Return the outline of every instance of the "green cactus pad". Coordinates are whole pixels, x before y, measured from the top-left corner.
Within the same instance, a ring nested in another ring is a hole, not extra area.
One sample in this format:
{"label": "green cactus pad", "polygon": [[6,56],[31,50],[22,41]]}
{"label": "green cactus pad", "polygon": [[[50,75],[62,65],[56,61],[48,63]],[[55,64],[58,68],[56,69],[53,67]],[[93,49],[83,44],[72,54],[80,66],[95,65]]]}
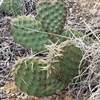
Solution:
{"label": "green cactus pad", "polygon": [[43,28],[46,32],[55,33],[61,34],[61,33],[63,30],[66,18],[66,10],[64,1],[60,0],[57,0],[56,2],[48,0],[49,1],[45,1],[39,2],[39,3],[37,7],[37,13],[38,11],[37,19],[41,21]]}
{"label": "green cactus pad", "polygon": [[44,67],[48,65],[38,59],[32,58],[28,59],[30,58],[28,58],[17,64],[16,65],[16,69],[15,80],[16,84],[19,88],[21,90],[25,92],[29,95],[40,96],[47,96],[52,95],[58,91],[62,91],[60,90],[64,89],[65,85],[65,83],[64,83],[57,78],[55,78],[55,74],[51,73],[53,74],[47,78],[47,72],[46,70],[42,70],[42,67]]}
{"label": "green cactus pad", "polygon": [[19,43],[20,44],[27,48],[33,48],[31,49],[35,52],[39,52],[43,50],[44,50],[44,45],[47,43],[49,43],[48,34],[45,34],[45,32],[39,30],[42,30],[41,23],[38,21],[32,19],[32,17],[28,16],[20,16],[12,20],[11,27],[11,34],[14,38],[15,42]]}
{"label": "green cactus pad", "polygon": [[1,6],[0,7],[0,11],[1,11],[15,15],[20,15],[22,12],[22,8],[23,0],[3,0],[3,2]]}
{"label": "green cactus pad", "polygon": [[53,66],[56,66],[54,67],[58,66],[59,70],[59,74],[60,80],[64,81],[66,84],[70,83],[73,78],[74,77],[78,75],[78,73],[80,61],[82,58],[82,50],[81,52],[80,48],[76,47],[73,43],[69,42],[70,43],[63,48],[62,49],[62,54],[61,52],[62,56],[60,57],[56,57],[56,60],[58,60],[58,62],[53,63]]}

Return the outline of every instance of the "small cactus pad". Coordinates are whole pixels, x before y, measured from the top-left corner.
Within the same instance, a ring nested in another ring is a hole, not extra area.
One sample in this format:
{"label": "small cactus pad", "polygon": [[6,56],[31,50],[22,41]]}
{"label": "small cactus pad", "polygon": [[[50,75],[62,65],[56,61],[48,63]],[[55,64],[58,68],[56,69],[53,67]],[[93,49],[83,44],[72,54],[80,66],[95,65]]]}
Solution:
{"label": "small cactus pad", "polygon": [[55,74],[52,73],[48,78],[47,76],[47,72],[46,70],[42,70],[42,67],[46,67],[48,65],[46,64],[42,61],[41,61],[38,59],[31,58],[31,59],[28,58],[17,64],[16,64],[15,68],[16,67],[15,81],[17,86],[19,87],[19,89],[25,92],[29,95],[40,96],[47,96],[52,95],[58,91],[62,90],[63,89],[64,89],[65,85],[66,84],[61,82],[63,81],[58,80],[60,79],[55,78]]}
{"label": "small cactus pad", "polygon": [[62,54],[61,52],[62,56],[60,57],[56,57],[56,60],[58,60],[58,62],[53,63],[53,66],[56,66],[54,67],[58,66],[59,70],[59,74],[60,80],[64,81],[66,84],[70,83],[73,78],[78,75],[78,72],[80,61],[82,58],[82,50],[81,52],[80,48],[77,47],[73,44],[69,42],[69,44],[68,44],[63,48],[62,49]]}
{"label": "small cactus pad", "polygon": [[19,16],[22,12],[22,6],[23,0],[3,0],[3,2],[1,6],[0,7],[0,11],[2,11],[6,13],[9,13],[14,15],[18,15],[19,13]]}
{"label": "small cactus pad", "polygon": [[43,28],[46,32],[57,33],[61,34],[61,33],[63,30],[66,18],[66,10],[64,0],[55,0],[53,1],[49,0],[45,1],[47,0],[43,1],[40,1],[37,7],[37,11],[38,13],[37,18],[41,21]]}
{"label": "small cactus pad", "polygon": [[33,20],[31,16],[20,16],[12,20],[11,27],[11,34],[14,38],[15,42],[16,42],[26,47],[27,48],[33,48],[31,49],[35,52],[38,52],[44,50],[44,44],[48,43],[48,34],[45,34],[45,32],[39,30],[42,30],[41,25],[41,23],[39,21]]}

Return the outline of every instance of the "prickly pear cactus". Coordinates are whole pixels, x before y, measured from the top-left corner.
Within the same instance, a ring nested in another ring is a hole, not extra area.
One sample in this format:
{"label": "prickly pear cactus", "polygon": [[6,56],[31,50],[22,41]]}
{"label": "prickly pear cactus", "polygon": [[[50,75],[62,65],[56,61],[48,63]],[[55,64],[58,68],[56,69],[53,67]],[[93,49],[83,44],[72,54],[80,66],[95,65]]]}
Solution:
{"label": "prickly pear cactus", "polygon": [[38,52],[44,50],[44,44],[48,43],[49,39],[48,38],[48,34],[45,34],[45,32],[39,30],[42,30],[41,23],[39,21],[33,20],[34,19],[30,16],[18,16],[18,17],[12,20],[11,25],[11,34],[14,38],[15,42],[19,43],[20,44],[21,44],[27,48],[33,48],[31,49],[35,52]]}
{"label": "prickly pear cactus", "polygon": [[54,77],[56,76],[52,73],[52,75],[47,78],[47,72],[46,70],[42,70],[42,67],[44,67],[48,65],[46,64],[42,61],[41,61],[38,59],[30,58],[32,59],[26,59],[21,62],[17,64],[16,65],[16,69],[15,80],[16,84],[20,89],[21,90],[25,92],[29,95],[40,96],[48,96],[53,94],[57,91],[61,90],[65,87],[65,83],[61,83],[63,82],[58,79]]}
{"label": "prickly pear cactus", "polygon": [[[63,90],[70,81],[77,75],[78,75],[78,66],[80,62],[82,55],[82,53],[80,49],[76,47],[72,44],[70,45],[68,44],[61,52],[62,56],[57,57],[57,56],[54,57],[52,62],[47,63],[47,61],[42,59],[42,60],[34,58],[31,58],[25,59],[20,62],[16,64],[15,68],[16,68],[15,72],[15,77],[16,85],[23,91],[29,94],[29,95],[42,96],[48,96],[52,95],[57,92]],[[58,62],[55,62],[56,61]]]}
{"label": "prickly pear cactus", "polygon": [[40,20],[43,26],[43,28],[46,32],[57,33],[61,34],[61,33],[63,30],[66,18],[66,9],[65,5],[64,0],[44,0],[42,1],[41,1],[38,3],[37,10],[38,13],[37,18],[38,19]]}
{"label": "prickly pear cactus", "polygon": [[0,11],[2,11],[6,13],[9,13],[15,15],[20,15],[22,12],[22,8],[23,0],[3,0],[3,2],[1,6],[0,7]]}

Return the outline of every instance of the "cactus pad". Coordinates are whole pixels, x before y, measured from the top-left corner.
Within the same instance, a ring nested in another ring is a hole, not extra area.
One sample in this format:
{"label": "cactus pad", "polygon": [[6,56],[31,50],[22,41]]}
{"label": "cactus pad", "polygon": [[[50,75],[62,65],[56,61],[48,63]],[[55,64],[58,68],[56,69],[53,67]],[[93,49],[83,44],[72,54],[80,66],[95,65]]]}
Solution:
{"label": "cactus pad", "polygon": [[1,6],[0,7],[0,11],[1,11],[12,14],[17,15],[19,14],[19,16],[22,12],[22,6],[23,0],[3,0],[3,2]]}
{"label": "cactus pad", "polygon": [[38,52],[42,50],[44,50],[44,44],[48,43],[48,34],[45,34],[45,32],[39,30],[42,30],[41,25],[42,24],[38,21],[32,19],[32,17],[28,16],[20,16],[14,19],[13,20],[11,24],[11,34],[14,38],[15,42],[16,42],[26,47],[27,48],[32,48],[33,51]]}
{"label": "cactus pad", "polygon": [[42,67],[48,66],[45,63],[37,59],[32,58],[30,59],[26,59],[16,65],[16,71],[17,69],[15,76],[15,80],[16,84],[21,90],[25,92],[29,95],[42,96],[47,96],[52,95],[56,92],[63,89],[65,87],[64,83],[63,83],[54,76],[52,72],[52,75],[51,76],[47,78],[47,72],[46,70],[42,70]]}
{"label": "cactus pad", "polygon": [[72,78],[78,75],[78,73],[80,61],[82,58],[82,50],[81,52],[80,48],[77,47],[73,44],[69,42],[70,43],[63,48],[62,49],[62,54],[61,52],[62,56],[60,57],[56,57],[56,61],[57,60],[59,61],[55,63],[53,63],[53,66],[58,66],[59,68],[59,76],[61,79],[63,81],[67,84],[71,82]]}
{"label": "cactus pad", "polygon": [[43,26],[43,29],[47,32],[56,33],[60,33],[60,35],[63,30],[65,22],[66,16],[66,10],[64,0],[56,0],[56,2],[50,0],[46,1],[47,0],[39,2],[38,6],[37,7],[38,16],[37,17],[41,22]]}

